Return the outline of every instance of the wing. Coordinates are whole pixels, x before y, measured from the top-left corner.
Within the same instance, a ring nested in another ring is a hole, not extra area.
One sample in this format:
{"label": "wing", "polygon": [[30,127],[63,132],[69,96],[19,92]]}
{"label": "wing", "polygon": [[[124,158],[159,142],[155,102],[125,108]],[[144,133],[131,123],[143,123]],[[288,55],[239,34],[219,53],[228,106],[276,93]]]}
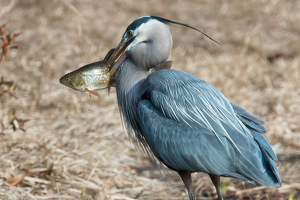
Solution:
{"label": "wing", "polygon": [[261,119],[250,112],[239,106],[232,103],[231,104],[238,119],[248,128],[249,128],[252,134],[255,139],[259,144],[259,145],[263,147],[272,158],[272,159],[277,161],[277,157],[272,148],[269,144],[265,137],[259,134],[260,133],[266,133],[266,130],[263,124],[265,123],[261,120]]}
{"label": "wing", "polygon": [[201,171],[222,176],[228,176],[252,180],[271,187],[277,187],[280,183],[280,179],[273,159],[269,157],[269,154],[275,155],[271,148],[264,148],[255,138],[255,134],[249,129],[237,118],[236,113],[229,102],[219,91],[209,84],[202,80],[189,74],[183,72],[172,70],[161,70],[150,75],[145,81],[143,87],[147,94],[149,100],[143,100],[138,105],[138,112],[140,120],[140,125],[143,134],[155,156],[170,168],[177,170]]}
{"label": "wing", "polygon": [[236,115],[239,119],[239,120],[243,122],[243,124],[249,128],[257,131],[261,133],[266,133],[266,130],[263,124],[265,123],[261,120],[261,119],[250,112],[239,106],[232,103],[231,104],[232,106]]}

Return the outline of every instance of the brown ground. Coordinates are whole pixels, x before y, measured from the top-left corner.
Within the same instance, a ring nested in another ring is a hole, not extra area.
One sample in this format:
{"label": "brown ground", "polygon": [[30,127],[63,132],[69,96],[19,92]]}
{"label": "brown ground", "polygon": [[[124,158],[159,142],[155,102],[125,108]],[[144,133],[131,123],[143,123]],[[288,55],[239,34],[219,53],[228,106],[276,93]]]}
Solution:
{"label": "brown ground", "polygon": [[[268,132],[266,136],[271,144],[282,143],[276,151],[279,157],[278,166],[284,186],[279,189],[256,187],[240,180],[223,179],[223,191],[229,199],[299,199],[300,191],[300,153],[299,149],[300,145],[300,59],[299,55],[300,15],[300,1],[290,0],[253,0],[249,1],[233,0],[200,0],[182,1],[166,0],[162,1],[156,0],[141,1],[135,0],[122,1],[62,0],[0,0],[0,26],[6,23],[7,31],[24,33],[15,40],[24,48],[20,50],[13,49],[9,51],[5,60],[0,63],[0,75],[9,81],[17,82],[16,99],[6,94],[1,97],[1,114],[4,125],[8,128],[1,137],[0,150],[0,168],[8,178],[14,169],[18,175],[28,174],[18,187],[8,184],[5,178],[0,178],[0,199],[6,199],[188,199],[186,192],[178,176],[172,173],[165,175],[150,167],[146,158],[139,157],[122,128],[116,102],[115,88],[108,97],[106,91],[100,91],[100,98],[77,92],[59,84],[58,79],[64,74],[86,64],[102,59],[108,50],[117,45],[127,25],[140,16],[155,15],[189,24],[204,31],[223,45],[217,45],[191,29],[170,27],[175,44],[170,59],[174,61],[173,69],[185,71],[206,80],[224,93],[229,100],[245,108],[259,116],[265,121]],[[196,174],[194,178],[194,184],[198,199],[216,199],[215,191],[207,175]],[[9,128],[9,117],[12,109],[16,109],[16,117],[31,120],[24,125],[26,132]]]}

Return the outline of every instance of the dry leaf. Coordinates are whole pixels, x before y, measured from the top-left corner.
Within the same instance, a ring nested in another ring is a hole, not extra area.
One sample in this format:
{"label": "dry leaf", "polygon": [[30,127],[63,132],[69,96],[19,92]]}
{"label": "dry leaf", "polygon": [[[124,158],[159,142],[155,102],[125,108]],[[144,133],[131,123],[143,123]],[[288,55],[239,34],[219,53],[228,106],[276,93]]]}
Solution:
{"label": "dry leaf", "polygon": [[6,25],[2,25],[0,28],[0,36],[3,36],[4,34],[4,30]]}
{"label": "dry leaf", "polygon": [[17,174],[15,169],[12,170],[10,169],[6,170],[4,170],[3,173],[3,175],[6,179],[7,183],[9,183],[11,185],[15,185],[19,183],[20,181],[18,174]]}
{"label": "dry leaf", "polygon": [[18,49],[22,47],[15,45],[10,44],[15,41],[16,37],[23,33],[19,33],[7,34],[5,36],[5,25],[2,25],[0,28],[0,36],[2,43],[2,53],[0,57],[0,62],[5,59],[8,51],[8,49],[14,48]]}
{"label": "dry leaf", "polygon": [[18,130],[19,129],[23,131],[23,132],[27,132],[26,131],[24,127],[24,124],[29,121],[29,119],[25,119],[17,118],[16,115],[16,110],[12,109],[11,114],[12,112],[10,119],[11,117],[10,121],[10,125],[11,124],[14,131]]}
{"label": "dry leaf", "polygon": [[3,175],[6,179],[8,184],[15,186],[19,186],[20,184],[28,174],[29,171],[28,170],[24,170],[25,172],[22,177],[21,180],[19,177],[17,173],[16,174],[16,169],[8,169],[3,171]]}
{"label": "dry leaf", "polygon": [[0,86],[0,97],[4,94],[6,93],[17,99],[17,97],[14,93],[15,90],[17,85],[15,82],[11,81],[5,81],[3,77],[1,77]]}

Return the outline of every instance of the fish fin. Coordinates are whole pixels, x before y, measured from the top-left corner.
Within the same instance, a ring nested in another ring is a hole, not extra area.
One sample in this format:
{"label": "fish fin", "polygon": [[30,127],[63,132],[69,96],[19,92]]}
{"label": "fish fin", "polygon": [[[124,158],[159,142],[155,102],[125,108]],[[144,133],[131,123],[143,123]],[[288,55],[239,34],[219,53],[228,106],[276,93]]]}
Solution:
{"label": "fish fin", "polygon": [[84,89],[89,92],[91,93],[89,94],[94,94],[94,95],[99,97],[99,93],[98,92],[94,90],[90,90],[87,88]]}
{"label": "fish fin", "polygon": [[110,94],[111,82],[112,82],[111,78],[110,73],[107,74],[109,81],[109,83],[107,87],[108,89],[108,97]]}
{"label": "fish fin", "polygon": [[111,86],[108,86],[108,97],[110,94],[110,90]]}
{"label": "fish fin", "polygon": [[108,61],[116,49],[114,48],[110,50],[107,54],[103,60],[103,61],[108,62]]}
{"label": "fish fin", "polygon": [[[109,76],[109,87],[116,87],[116,82],[115,84],[116,80],[116,76],[114,74],[113,76]],[[110,74],[109,73],[109,75],[110,75]]]}
{"label": "fish fin", "polygon": [[115,81],[112,81],[112,83],[110,83],[110,87],[116,87],[116,85]]}
{"label": "fish fin", "polygon": [[156,67],[155,68],[156,71],[164,69],[170,69],[172,66],[173,61],[166,61],[162,63]]}

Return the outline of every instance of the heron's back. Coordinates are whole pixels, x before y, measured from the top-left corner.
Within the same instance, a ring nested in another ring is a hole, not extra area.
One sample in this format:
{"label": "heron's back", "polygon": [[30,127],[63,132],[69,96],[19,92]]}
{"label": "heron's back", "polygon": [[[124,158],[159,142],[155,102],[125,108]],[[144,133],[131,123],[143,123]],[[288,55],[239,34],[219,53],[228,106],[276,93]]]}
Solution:
{"label": "heron's back", "polygon": [[261,184],[271,187],[281,187],[281,181],[275,164],[276,156],[266,139],[262,136],[260,132],[264,132],[263,123],[259,118],[247,111],[229,102],[219,91],[209,84],[202,80],[189,74],[183,72],[172,70],[162,70],[154,73],[148,77],[144,83],[143,89],[149,94],[147,99],[141,101],[138,105],[138,114],[141,131],[155,156],[172,169],[179,170],[188,170],[194,172],[203,172],[223,176],[233,177],[256,181]]}

